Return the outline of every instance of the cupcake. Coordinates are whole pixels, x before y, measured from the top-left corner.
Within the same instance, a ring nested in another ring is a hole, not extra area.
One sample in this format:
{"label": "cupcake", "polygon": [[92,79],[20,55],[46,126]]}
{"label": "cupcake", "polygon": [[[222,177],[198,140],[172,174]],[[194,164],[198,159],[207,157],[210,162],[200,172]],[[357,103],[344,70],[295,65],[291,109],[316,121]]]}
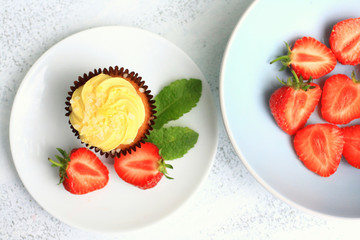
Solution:
{"label": "cupcake", "polygon": [[99,69],[79,77],[70,88],[71,89],[65,103],[66,114],[69,118],[69,122],[72,130],[77,138],[78,138],[90,148],[93,148],[102,155],[114,157],[135,151],[146,138],[152,128],[155,110],[154,101],[150,92],[141,77],[136,73],[117,66],[101,69]]}

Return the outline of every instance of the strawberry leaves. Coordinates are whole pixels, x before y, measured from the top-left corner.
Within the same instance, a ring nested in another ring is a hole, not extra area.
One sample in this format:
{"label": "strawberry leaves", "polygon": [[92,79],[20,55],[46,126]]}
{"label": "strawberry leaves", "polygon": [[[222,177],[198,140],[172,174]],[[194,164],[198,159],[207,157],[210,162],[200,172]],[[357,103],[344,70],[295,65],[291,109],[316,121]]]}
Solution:
{"label": "strawberry leaves", "polygon": [[173,169],[173,166],[169,164],[165,163],[164,159],[162,158],[159,162],[159,169],[158,167],[159,172],[160,172],[168,179],[174,179],[168,175],[167,169]]}
{"label": "strawberry leaves", "polygon": [[295,90],[299,90],[300,89],[306,91],[309,89],[312,89],[316,87],[310,84],[312,81],[312,80],[311,76],[305,83],[302,76],[298,77],[294,70],[292,69],[290,70],[293,75],[293,77],[289,77],[286,82],[285,82],[277,77],[277,79],[282,85],[294,88]]}
{"label": "strawberry leaves", "polygon": [[272,64],[278,61],[280,61],[283,66],[281,67],[279,71],[284,71],[291,63],[291,57],[290,59],[291,53],[291,49],[287,42],[285,42],[285,43],[287,50],[287,54],[282,56],[278,57],[270,62],[270,64]]}

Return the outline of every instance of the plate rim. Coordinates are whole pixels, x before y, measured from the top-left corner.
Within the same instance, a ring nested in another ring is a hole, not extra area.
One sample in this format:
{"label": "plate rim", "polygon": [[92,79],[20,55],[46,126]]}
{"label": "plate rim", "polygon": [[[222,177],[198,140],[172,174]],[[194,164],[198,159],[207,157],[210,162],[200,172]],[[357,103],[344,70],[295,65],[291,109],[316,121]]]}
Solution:
{"label": "plate rim", "polygon": [[211,107],[210,112],[214,113],[214,116],[217,116],[217,111],[214,97],[208,82],[200,68],[188,54],[173,42],[160,35],[150,31],[136,27],[121,25],[105,25],[103,26],[91,27],[78,31],[58,40],[55,44],[52,45],[43,52],[40,57],[35,60],[21,81],[18,87],[10,110],[9,127],[9,139],[12,162],[13,163],[19,178],[29,194],[40,207],[48,213],[65,224],[71,226],[91,232],[104,233],[115,233],[141,230],[147,228],[164,221],[174,215],[188,204],[200,190],[204,183],[208,178],[216,157],[217,149],[219,138],[219,125],[217,119],[214,123],[213,130],[214,140],[213,138],[214,148],[209,151],[211,156],[206,165],[206,168],[204,168],[203,175],[200,180],[181,203],[174,207],[164,215],[159,217],[153,221],[148,222],[139,226],[125,227],[121,227],[109,230],[88,227],[76,223],[55,215],[53,211],[40,204],[33,192],[29,191],[28,185],[19,172],[19,164],[14,157],[14,152],[16,149],[14,146],[14,138],[13,133],[16,126],[14,126],[15,118],[14,108],[19,105],[20,97],[18,93],[24,91],[23,88],[25,87],[23,83],[35,72],[39,64],[59,46],[63,42],[82,34],[86,34],[88,32],[106,29],[122,29],[139,32],[150,35],[158,40],[163,41],[182,54],[195,68],[201,75],[203,84],[203,90],[208,92]]}

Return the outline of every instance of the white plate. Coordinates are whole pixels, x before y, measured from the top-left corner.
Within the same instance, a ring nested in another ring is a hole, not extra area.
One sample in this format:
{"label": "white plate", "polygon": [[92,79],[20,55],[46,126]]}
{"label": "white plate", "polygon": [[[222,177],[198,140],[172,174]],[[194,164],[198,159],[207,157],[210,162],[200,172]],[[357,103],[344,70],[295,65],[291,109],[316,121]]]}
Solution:
{"label": "white plate", "polygon": [[[91,29],[75,34],[61,41],[46,52],[33,66],[24,79],[17,93],[13,106],[10,123],[10,141],[13,158],[18,173],[26,188],[36,201],[47,211],[67,224],[85,229],[105,232],[128,230],[146,226],[163,218],[176,210],[197,190],[209,171],[216,151],[218,130],[215,106],[206,79],[194,62],[182,51],[170,42],[154,34],[139,29],[115,26]],[[82,146],[71,131],[65,113],[64,104],[69,88],[78,76],[98,68],[108,67],[118,65],[139,73],[152,91],[153,96],[157,94],[160,89],[174,80],[182,78],[200,78],[203,84],[203,92],[197,107],[177,121],[172,125],[187,126],[199,133],[198,143],[183,158],[172,161],[174,168],[169,173],[175,180],[163,178],[155,188],[144,191],[122,181],[116,174],[112,166],[112,160],[102,158],[109,169],[110,175],[109,184],[103,189],[81,196],[69,194],[62,185],[58,185],[58,170],[51,167],[47,159],[54,156],[57,152],[55,148],[60,147],[67,150]]]}
{"label": "white plate", "polygon": [[[227,131],[235,149],[245,165],[258,181],[267,189],[281,199],[294,206],[325,216],[332,216],[350,218],[360,218],[360,170],[352,167],[343,160],[336,173],[328,178],[322,178],[307,169],[296,156],[292,144],[292,139],[277,126],[270,112],[268,103],[271,93],[280,86],[276,77],[286,79],[290,76],[289,72],[279,72],[280,62],[270,66],[269,62],[275,58],[286,53],[284,41],[293,44],[295,40],[304,36],[312,36],[328,45],[328,38],[333,25],[341,20],[353,17],[359,17],[360,1],[356,0],[339,1],[335,0],[324,1],[296,0],[288,1],[282,0],[272,1],[260,0],[254,2],[239,22],[233,33],[224,56],[221,75],[220,94],[222,112]],[[336,73],[343,73],[351,76],[352,67],[342,65],[338,63],[334,71],[327,76],[317,81],[322,84],[325,78]],[[316,109],[310,118],[307,124],[323,122]],[[360,122],[355,120],[352,124]]]}

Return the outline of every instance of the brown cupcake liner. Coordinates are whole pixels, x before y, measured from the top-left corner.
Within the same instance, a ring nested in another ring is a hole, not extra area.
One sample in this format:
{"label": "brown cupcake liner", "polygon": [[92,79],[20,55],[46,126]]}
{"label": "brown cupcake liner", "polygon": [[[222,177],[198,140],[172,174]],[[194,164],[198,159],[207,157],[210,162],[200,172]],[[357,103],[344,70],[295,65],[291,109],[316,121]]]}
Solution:
{"label": "brown cupcake liner", "polygon": [[[107,68],[103,68],[95,69],[87,74],[83,74],[83,76],[79,76],[77,81],[75,81],[71,87],[65,102],[66,107],[65,108],[66,112],[65,116],[70,116],[71,112],[71,105],[70,101],[75,90],[79,87],[83,85],[89,80],[93,77],[102,73],[109,75],[113,77],[121,77],[138,85],[139,91],[145,95],[148,101],[151,114],[148,121],[148,126],[146,130],[137,142],[131,144],[127,147],[123,149],[118,147],[110,151],[104,152],[99,148],[95,146],[90,145],[81,141],[79,132],[74,128],[69,120],[68,122],[72,131],[78,139],[90,149],[94,149],[95,152],[98,152],[106,157],[120,157],[121,154],[125,155],[134,151],[143,143],[144,143],[153,128],[154,120],[156,118],[155,113],[156,113],[155,108],[153,97],[150,90],[148,90],[148,87],[142,79],[138,74],[122,67],[120,69],[118,66],[112,67]],[[137,136],[135,139],[139,137]]]}

